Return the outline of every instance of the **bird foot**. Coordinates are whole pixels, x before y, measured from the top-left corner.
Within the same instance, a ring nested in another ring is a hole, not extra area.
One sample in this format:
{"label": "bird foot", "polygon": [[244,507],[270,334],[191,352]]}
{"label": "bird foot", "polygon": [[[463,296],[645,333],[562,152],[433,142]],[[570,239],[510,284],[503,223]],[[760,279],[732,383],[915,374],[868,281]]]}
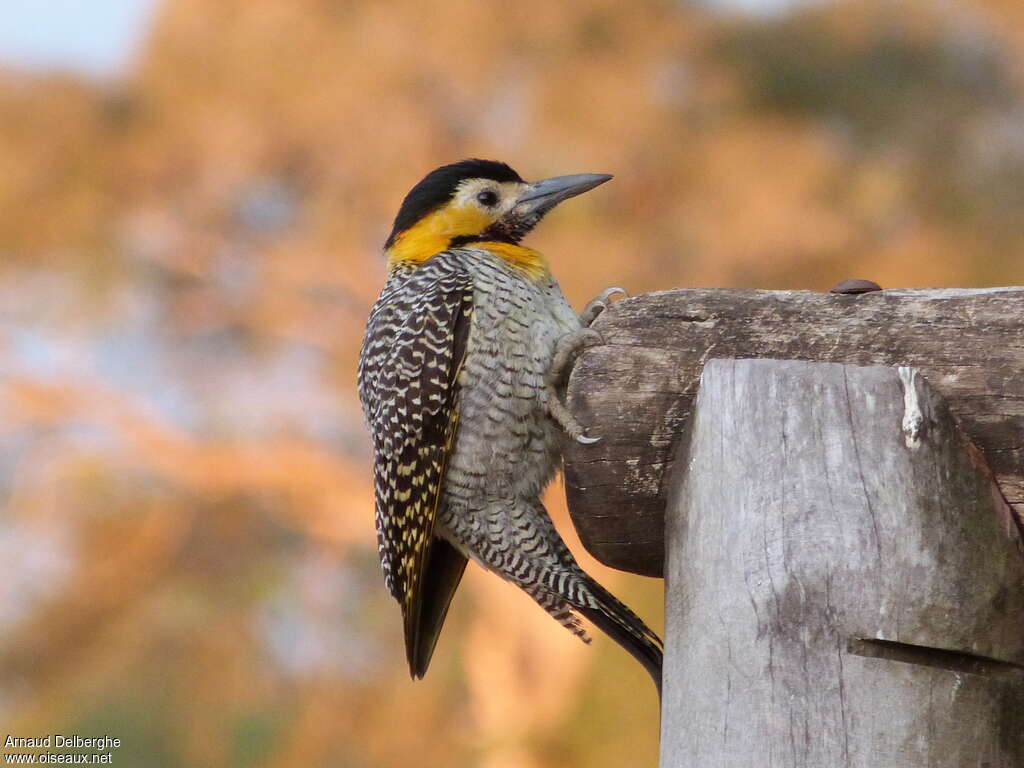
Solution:
{"label": "bird foot", "polygon": [[547,374],[545,387],[548,409],[551,416],[572,439],[582,444],[590,445],[599,441],[600,437],[587,437],[585,430],[576,420],[559,397],[558,390],[564,382],[577,356],[584,348],[604,341],[598,332],[588,328],[583,328],[560,338],[556,345],[552,361]]}
{"label": "bird foot", "polygon": [[580,314],[580,322],[585,328],[589,328],[596,319],[609,305],[609,301],[610,297],[616,294],[621,294],[625,297],[629,297],[627,293],[622,287],[613,286],[601,291],[597,296],[588,303]]}

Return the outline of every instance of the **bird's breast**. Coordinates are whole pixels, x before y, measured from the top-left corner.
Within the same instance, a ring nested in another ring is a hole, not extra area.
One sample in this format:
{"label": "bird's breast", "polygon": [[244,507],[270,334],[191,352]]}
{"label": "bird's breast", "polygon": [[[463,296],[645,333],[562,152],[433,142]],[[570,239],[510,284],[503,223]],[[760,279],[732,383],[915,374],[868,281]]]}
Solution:
{"label": "bird's breast", "polygon": [[455,449],[449,463],[447,488],[451,497],[536,497],[550,480],[558,462],[558,438],[555,425],[549,417],[543,393],[547,373],[558,338],[578,328],[580,323],[552,277],[541,283],[519,279],[507,269],[483,269],[477,274],[473,322],[464,365],[460,375],[460,417]]}

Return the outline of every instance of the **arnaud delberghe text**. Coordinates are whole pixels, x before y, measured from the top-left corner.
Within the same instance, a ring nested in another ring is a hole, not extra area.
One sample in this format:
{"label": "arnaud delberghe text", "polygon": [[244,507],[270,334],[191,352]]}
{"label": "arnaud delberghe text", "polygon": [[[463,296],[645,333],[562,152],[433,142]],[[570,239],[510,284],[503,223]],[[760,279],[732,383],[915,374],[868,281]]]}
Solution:
{"label": "arnaud delberghe text", "polygon": [[45,736],[29,737],[17,737],[7,734],[4,745],[6,748],[17,747],[31,749],[37,748],[68,749],[94,749],[98,751],[105,751],[117,748],[121,745],[120,739],[105,735],[97,737],[84,737],[76,735],[49,734]]}

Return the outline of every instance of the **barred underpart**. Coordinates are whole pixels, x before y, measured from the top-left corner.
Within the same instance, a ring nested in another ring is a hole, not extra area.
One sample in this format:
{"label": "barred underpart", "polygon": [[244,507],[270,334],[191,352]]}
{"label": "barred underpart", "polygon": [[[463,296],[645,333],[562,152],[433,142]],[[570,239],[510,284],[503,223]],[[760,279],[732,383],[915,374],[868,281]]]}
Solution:
{"label": "barred underpart", "polygon": [[546,384],[556,344],[565,335],[578,332],[582,326],[553,278],[534,280],[482,247],[463,247],[439,253],[416,267],[395,267],[372,310],[360,359],[359,390],[374,442],[377,531],[381,561],[388,589],[402,605],[411,672],[419,678],[425,671],[467,557],[524,589],[550,614],[577,636],[587,639],[579,617],[586,617],[644,664],[660,688],[661,641],[636,615],[582,571],[558,534],[538,498],[560,464],[557,429]]}

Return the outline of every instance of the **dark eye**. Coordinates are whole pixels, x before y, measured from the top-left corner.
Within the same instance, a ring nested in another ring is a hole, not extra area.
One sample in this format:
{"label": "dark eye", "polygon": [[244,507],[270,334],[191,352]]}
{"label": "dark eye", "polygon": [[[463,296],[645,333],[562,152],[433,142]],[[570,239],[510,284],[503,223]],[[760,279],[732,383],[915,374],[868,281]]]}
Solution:
{"label": "dark eye", "polygon": [[495,205],[498,201],[498,194],[492,190],[488,189],[482,191],[477,194],[476,198],[481,205],[488,207]]}

